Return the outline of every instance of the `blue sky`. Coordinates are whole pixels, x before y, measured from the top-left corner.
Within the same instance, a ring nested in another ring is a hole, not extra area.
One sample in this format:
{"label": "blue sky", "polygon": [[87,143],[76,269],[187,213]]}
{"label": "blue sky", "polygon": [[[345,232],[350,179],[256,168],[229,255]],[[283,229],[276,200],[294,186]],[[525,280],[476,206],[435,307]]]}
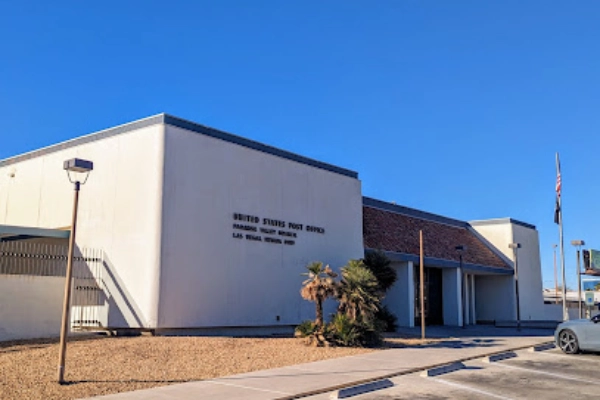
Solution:
{"label": "blue sky", "polygon": [[570,239],[584,239],[590,248],[600,248],[598,153],[600,146],[600,3],[589,1],[375,1],[202,1],[4,2],[0,7],[0,113],[2,120],[0,159],[160,112],[166,112],[359,172],[365,195],[456,218],[468,220],[510,216],[536,225],[539,229],[545,286],[553,286],[552,244],[558,241],[557,227],[553,222],[555,171],[555,152],[560,152],[562,165],[566,260],[569,285],[575,284],[574,254]]}

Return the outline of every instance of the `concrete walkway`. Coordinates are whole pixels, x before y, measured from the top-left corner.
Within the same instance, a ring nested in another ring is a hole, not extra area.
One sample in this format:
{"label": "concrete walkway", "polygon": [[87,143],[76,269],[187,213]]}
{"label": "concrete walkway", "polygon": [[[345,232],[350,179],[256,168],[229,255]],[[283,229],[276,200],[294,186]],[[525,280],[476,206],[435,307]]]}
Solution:
{"label": "concrete walkway", "polygon": [[[202,381],[186,383],[98,397],[95,399],[114,400],[161,399],[293,399],[330,391],[380,378],[386,378],[416,371],[447,363],[480,357],[499,352],[524,348],[552,341],[553,330],[518,330],[509,328],[475,327],[464,328],[432,327],[427,330],[429,338],[443,338],[443,340],[428,345],[387,349],[365,354],[243,374]],[[419,329],[406,329],[403,333],[419,334]]]}

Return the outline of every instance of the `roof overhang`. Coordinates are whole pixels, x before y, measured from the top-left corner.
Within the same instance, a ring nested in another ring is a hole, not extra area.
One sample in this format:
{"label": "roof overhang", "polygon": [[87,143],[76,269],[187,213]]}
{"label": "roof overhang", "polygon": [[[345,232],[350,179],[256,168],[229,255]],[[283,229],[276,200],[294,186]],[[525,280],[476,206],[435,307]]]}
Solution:
{"label": "roof overhang", "polygon": [[[466,263],[462,263],[462,267],[464,271],[479,274],[514,275],[514,270],[507,268]],[[426,266],[443,268],[461,268],[461,263],[453,260],[440,259],[431,257],[424,257],[424,263]],[[409,261],[417,264],[421,261],[418,255],[388,251],[383,251],[386,256],[392,261],[409,262]],[[373,249],[364,249],[367,250],[375,250]]]}
{"label": "roof overhang", "polygon": [[32,227],[18,226],[4,225],[0,225],[0,241],[9,241],[30,239],[43,238],[64,239],[68,239],[70,235],[70,228],[60,229],[55,229]]}

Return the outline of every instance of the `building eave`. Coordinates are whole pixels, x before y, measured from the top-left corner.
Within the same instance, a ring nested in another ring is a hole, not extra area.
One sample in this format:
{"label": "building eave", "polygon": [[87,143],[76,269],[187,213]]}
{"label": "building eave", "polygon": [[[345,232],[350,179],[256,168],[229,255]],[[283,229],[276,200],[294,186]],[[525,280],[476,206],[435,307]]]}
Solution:
{"label": "building eave", "polygon": [[466,228],[468,224],[464,221],[451,218],[404,206],[403,206],[369,197],[363,196],[363,205],[366,207],[376,208],[381,210],[425,220],[461,228]]}
{"label": "building eave", "polygon": [[[478,273],[486,273],[506,275],[514,275],[514,271],[509,268],[504,268],[467,263],[462,263],[463,270]],[[389,251],[382,251],[390,260],[398,262],[412,262],[416,264],[420,264],[420,257],[419,255]],[[449,260],[430,257],[424,257],[424,262],[426,266],[445,268],[461,268],[461,263],[453,260]],[[376,249],[365,248],[366,251],[375,251]]]}

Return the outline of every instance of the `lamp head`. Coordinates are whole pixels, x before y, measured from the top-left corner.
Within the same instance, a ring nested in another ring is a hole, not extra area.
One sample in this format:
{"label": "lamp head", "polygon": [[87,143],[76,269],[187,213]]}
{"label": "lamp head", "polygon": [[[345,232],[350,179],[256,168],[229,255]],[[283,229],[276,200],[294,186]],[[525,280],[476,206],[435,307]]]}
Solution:
{"label": "lamp head", "polygon": [[[89,176],[89,174],[93,169],[93,162],[86,160],[75,158],[64,161],[63,168],[67,173],[70,182],[75,184],[76,190],[79,190],[79,186],[82,184],[85,184]],[[74,181],[71,177],[71,172],[78,173],[82,173],[86,174],[82,183],[77,177]]]}
{"label": "lamp head", "polygon": [[82,173],[89,172],[93,170],[93,162],[86,160],[75,158],[68,160],[64,161],[63,165],[63,169],[70,172],[75,172]]}
{"label": "lamp head", "polygon": [[583,240],[572,240],[571,243],[573,246],[581,246],[585,245],[585,241]]}
{"label": "lamp head", "polygon": [[467,250],[467,246],[463,245],[457,245],[456,247],[455,245],[455,250],[460,253],[461,252],[465,251]]}
{"label": "lamp head", "polygon": [[519,243],[509,243],[509,248],[514,249],[516,249],[521,248],[521,244]]}

